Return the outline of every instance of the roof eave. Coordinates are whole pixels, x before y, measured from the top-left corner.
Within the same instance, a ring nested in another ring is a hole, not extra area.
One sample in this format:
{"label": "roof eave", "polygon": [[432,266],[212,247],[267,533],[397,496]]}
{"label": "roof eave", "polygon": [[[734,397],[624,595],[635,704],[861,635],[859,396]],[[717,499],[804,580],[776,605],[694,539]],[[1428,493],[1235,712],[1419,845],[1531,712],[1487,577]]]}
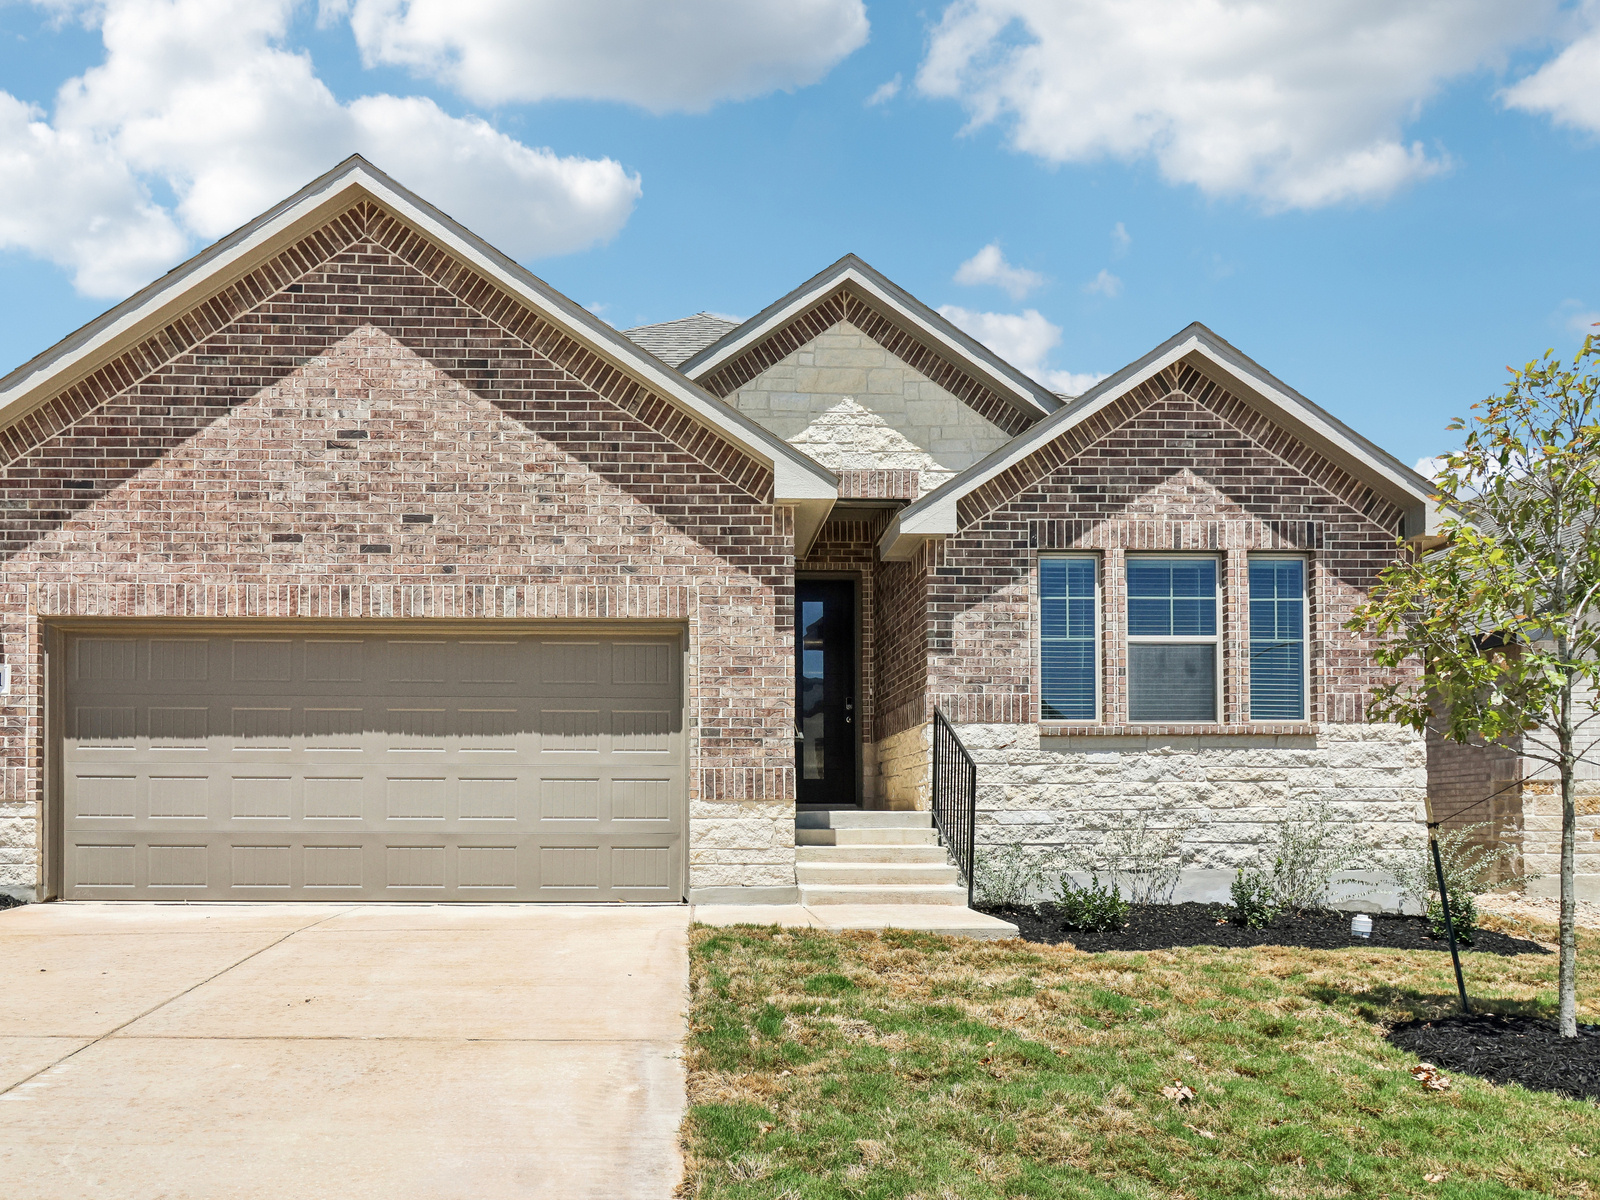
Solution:
{"label": "roof eave", "polygon": [[247,273],[262,261],[351,206],[363,194],[430,239],[441,244],[537,310],[555,317],[582,345],[660,393],[699,422],[774,469],[774,504],[808,503],[837,494],[837,476],[666,365],[439,210],[416,196],[360,157],[352,156],[293,196],[205,250],[0,381],[0,427],[12,423],[31,409]]}
{"label": "roof eave", "polygon": [[852,253],[846,256],[680,364],[680,370],[692,380],[707,376],[842,287],[856,290],[860,298],[887,309],[913,333],[961,365],[1019,409],[1038,419],[1057,411],[1063,403],[1054,393],[1004,360]]}
{"label": "roof eave", "polygon": [[1170,366],[1184,360],[1368,483],[1404,510],[1404,536],[1433,535],[1450,513],[1438,503],[1431,483],[1275,377],[1199,323],[1194,323],[1144,356],[1106,378],[1045,421],[1021,433],[994,452],[903,510],[879,543],[884,557],[909,558],[922,538],[951,536],[958,532],[957,505],[961,499]]}

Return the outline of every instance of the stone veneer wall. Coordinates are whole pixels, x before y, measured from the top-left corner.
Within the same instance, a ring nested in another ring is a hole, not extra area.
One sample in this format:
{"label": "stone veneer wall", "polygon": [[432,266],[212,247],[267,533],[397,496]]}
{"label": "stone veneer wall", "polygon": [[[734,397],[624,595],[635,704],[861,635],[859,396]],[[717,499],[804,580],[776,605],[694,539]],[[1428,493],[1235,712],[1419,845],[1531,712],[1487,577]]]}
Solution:
{"label": "stone veneer wall", "polygon": [[[1390,849],[1425,836],[1423,809],[1427,785],[1426,749],[1421,736],[1395,725],[1318,725],[1309,736],[1195,736],[1041,737],[1040,726],[1029,724],[963,724],[955,728],[979,767],[978,846],[1022,845],[1042,862],[1060,864],[1065,849],[1092,849],[1105,834],[1141,812],[1156,826],[1192,822],[1178,899],[1227,900],[1234,869],[1251,860],[1262,837],[1300,802],[1326,799],[1373,848]],[[1392,909],[1396,898],[1380,891],[1374,898]]]}
{"label": "stone veneer wall", "polygon": [[743,886],[793,888],[792,513],[772,507],[770,472],[373,205],[363,202],[0,433],[0,553],[0,643],[14,676],[0,731],[0,887],[30,893],[38,879],[44,775],[43,623],[56,617],[577,619],[674,621],[690,636],[690,884],[736,879]]}
{"label": "stone veneer wall", "polygon": [[1009,435],[844,319],[741,386],[730,400],[744,413],[833,470],[912,469],[921,473],[921,491],[926,492],[1007,442]]}
{"label": "stone veneer wall", "polygon": [[880,740],[877,744],[876,753],[880,774],[880,806],[887,809],[904,810],[927,810],[930,805],[930,785],[932,748],[931,723],[924,722]]}

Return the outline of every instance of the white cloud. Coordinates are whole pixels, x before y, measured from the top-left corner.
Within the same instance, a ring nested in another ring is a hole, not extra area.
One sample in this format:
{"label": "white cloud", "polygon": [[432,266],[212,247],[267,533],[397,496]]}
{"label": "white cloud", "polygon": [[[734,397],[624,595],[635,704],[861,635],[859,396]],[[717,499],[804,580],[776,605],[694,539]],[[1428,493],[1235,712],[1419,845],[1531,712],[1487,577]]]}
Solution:
{"label": "white cloud", "polygon": [[1562,302],[1557,308],[1555,317],[1566,329],[1581,336],[1600,335],[1600,330],[1595,327],[1600,324],[1600,313],[1591,309],[1578,299],[1569,299]]}
{"label": "white cloud", "polygon": [[1430,480],[1434,480],[1437,476],[1446,466],[1446,459],[1442,456],[1427,456],[1417,460],[1413,468],[1417,473]]}
{"label": "white cloud", "polygon": [[1121,279],[1106,269],[1101,269],[1095,278],[1083,285],[1083,292],[1090,294],[1098,294],[1110,298],[1115,298],[1121,294],[1123,287]]}
{"label": "white cloud", "polygon": [[958,0],[944,11],[916,80],[923,94],[959,100],[970,113],[970,128],[1005,121],[1014,147],[1054,163],[1153,159],[1168,181],[1194,185],[1209,195],[1252,195],[1270,210],[1375,200],[1449,167],[1448,157],[1403,137],[1404,127],[1448,80],[1500,60],[1506,49],[1550,28],[1557,0],[1322,0],[1017,0]]}
{"label": "white cloud", "polygon": [[1014,266],[1005,259],[998,243],[990,243],[959,266],[953,278],[956,283],[966,285],[994,285],[1006,291],[1014,301],[1019,301],[1045,282],[1044,277],[1035,271]]}
{"label": "white cloud", "polygon": [[1600,1],[1588,0],[1575,20],[1574,32],[1578,35],[1556,57],[1516,84],[1503,90],[1500,97],[1508,107],[1547,115],[1558,124],[1600,133]]}
{"label": "white cloud", "polygon": [[1111,233],[1111,238],[1113,245],[1113,253],[1119,257],[1126,253],[1131,245],[1131,238],[1122,222],[1117,222]]}
{"label": "white cloud", "polygon": [[975,311],[952,305],[943,305],[938,310],[941,315],[971,335],[1009,363],[1041,382],[1054,391],[1067,395],[1078,395],[1105,376],[1101,374],[1078,373],[1050,368],[1045,364],[1050,352],[1059,344],[1062,330],[1033,308],[1017,314]]}
{"label": "white cloud", "polygon": [[475,102],[486,104],[553,99],[593,99],[629,102],[653,112],[704,111],[720,100],[741,99],[812,84],[867,40],[869,25],[862,0],[786,0],[782,3],[751,3],[745,0],[485,0],[353,0],[350,21],[365,63],[403,66],[439,80]]}
{"label": "white cloud", "polygon": [[892,100],[900,92],[902,85],[902,77],[900,73],[896,73],[894,77],[882,84],[872,92],[864,102],[865,107],[874,107]]}
{"label": "white cloud", "polygon": [[[106,60],[61,88],[52,118],[0,92],[0,245],[24,249],[70,269],[80,292],[105,296],[126,295],[183,255],[196,237],[210,240],[235,228],[354,152],[359,152],[517,258],[569,252],[611,237],[624,224],[641,192],[639,179],[613,160],[566,157],[521,144],[477,118],[453,118],[427,98],[376,95],[341,104],[316,75],[309,55],[281,47],[296,0],[109,0],[87,14],[100,23]],[[164,191],[174,198],[169,207],[154,198]]]}

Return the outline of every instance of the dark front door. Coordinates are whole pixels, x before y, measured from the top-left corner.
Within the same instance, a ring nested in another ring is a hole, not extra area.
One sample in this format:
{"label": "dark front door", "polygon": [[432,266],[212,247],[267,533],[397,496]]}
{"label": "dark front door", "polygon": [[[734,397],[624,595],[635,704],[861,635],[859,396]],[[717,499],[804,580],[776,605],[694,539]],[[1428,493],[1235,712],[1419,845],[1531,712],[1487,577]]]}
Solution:
{"label": "dark front door", "polygon": [[800,804],[857,805],[859,731],[855,719],[855,639],[854,586],[849,580],[801,580],[797,582],[796,657],[796,743],[797,799]]}

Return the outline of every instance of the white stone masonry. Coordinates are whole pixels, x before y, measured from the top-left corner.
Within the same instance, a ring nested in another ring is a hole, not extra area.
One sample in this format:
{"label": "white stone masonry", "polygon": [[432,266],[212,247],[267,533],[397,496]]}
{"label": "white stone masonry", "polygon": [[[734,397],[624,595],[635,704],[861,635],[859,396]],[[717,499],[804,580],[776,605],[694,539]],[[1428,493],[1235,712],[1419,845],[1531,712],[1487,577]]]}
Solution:
{"label": "white stone masonry", "polygon": [[739,389],[732,401],[740,410],[832,470],[919,470],[923,493],[981,459],[1009,440],[1005,433],[848,322],[840,322]]}

